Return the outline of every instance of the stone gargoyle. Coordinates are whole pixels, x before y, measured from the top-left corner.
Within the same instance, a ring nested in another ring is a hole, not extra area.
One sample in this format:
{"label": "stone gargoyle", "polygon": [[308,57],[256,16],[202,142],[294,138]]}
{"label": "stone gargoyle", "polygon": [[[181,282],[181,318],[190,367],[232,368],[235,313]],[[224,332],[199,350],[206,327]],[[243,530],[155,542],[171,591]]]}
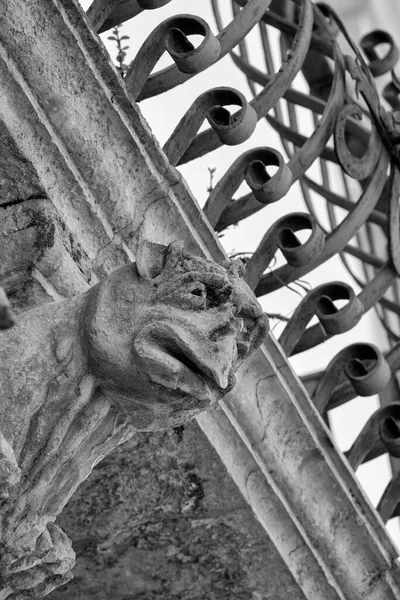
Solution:
{"label": "stone gargoyle", "polygon": [[254,295],[242,279],[244,269],[241,261],[228,261],[222,265],[186,254],[179,242],[167,246],[144,242],[138,248],[136,263],[122,267],[83,295],[61,302],[47,304],[19,316],[16,327],[1,333],[0,473],[0,600],[43,596],[70,578],[74,557],[70,541],[54,521],[73,492],[105,455],[136,432],[175,427],[187,422],[231,390],[235,383],[235,372],[247,356],[259,346],[267,333],[268,321]]}

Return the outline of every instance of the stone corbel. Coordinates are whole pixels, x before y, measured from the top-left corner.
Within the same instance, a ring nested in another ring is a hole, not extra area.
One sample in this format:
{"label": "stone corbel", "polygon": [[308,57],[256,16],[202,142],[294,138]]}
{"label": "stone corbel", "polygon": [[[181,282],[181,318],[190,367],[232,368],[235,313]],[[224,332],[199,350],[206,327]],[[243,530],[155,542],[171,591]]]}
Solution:
{"label": "stone corbel", "polygon": [[0,355],[2,366],[0,416],[0,598],[41,597],[70,578],[74,557],[70,542],[54,521],[76,488],[107,453],[138,431],[150,431],[182,425],[222,398],[235,384],[235,372],[247,356],[259,346],[268,331],[267,319],[253,294],[242,279],[244,270],[239,260],[220,265],[185,253],[181,244],[175,242],[167,246],[143,242],[138,249],[136,263],[120,268],[87,292],[69,300],[45,305],[20,315],[16,326],[3,334]]}

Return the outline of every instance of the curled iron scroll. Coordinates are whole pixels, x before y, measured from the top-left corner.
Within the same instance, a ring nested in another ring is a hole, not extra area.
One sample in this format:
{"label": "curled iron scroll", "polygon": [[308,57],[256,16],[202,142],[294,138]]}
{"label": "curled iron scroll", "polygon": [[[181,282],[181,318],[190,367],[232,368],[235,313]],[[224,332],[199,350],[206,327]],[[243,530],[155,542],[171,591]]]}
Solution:
{"label": "curled iron scroll", "polygon": [[[259,94],[254,99],[251,104],[256,111],[259,118],[264,117],[274,106],[289,87],[299,71],[306,56],[311,38],[313,21],[312,6],[310,0],[304,0],[301,4],[301,9],[299,27],[296,33],[291,50],[278,73],[276,73]],[[183,156],[180,162],[182,164],[195,159],[217,148],[221,145],[218,139],[214,136],[212,131],[208,130],[199,134]]]}
{"label": "curled iron scroll", "polygon": [[[150,35],[139,50],[135,58],[132,62],[125,76],[125,82],[134,99],[138,97],[145,83],[153,68],[161,56],[167,51],[170,55],[181,72],[190,74],[197,73],[205,69],[218,60],[221,50],[220,43],[211,31],[209,26],[202,18],[191,15],[178,15],[163,21]],[[190,35],[201,35],[204,39],[196,49],[187,37]]]}
{"label": "curled iron scroll", "polygon": [[[228,54],[255,25],[267,10],[272,0],[249,0],[243,8],[220,34],[218,37],[221,47],[220,58]],[[138,99],[140,101],[149,98],[167,91],[175,87],[190,78],[193,74],[182,73],[174,66],[159,71],[151,75],[145,85]]]}
{"label": "curled iron scroll", "polygon": [[400,111],[400,81],[396,75],[394,71],[391,72],[392,80],[384,87],[382,95],[384,99],[388,102],[391,107],[393,111]]}
{"label": "curled iron scroll", "polygon": [[[252,135],[257,123],[257,117],[254,110],[247,101],[242,93],[232,88],[223,87],[211,89],[199,96],[183,117],[166,143],[163,149],[171,164],[175,166],[195,136],[205,118],[207,118],[213,129],[221,141],[227,145],[236,145],[242,143]],[[241,107],[233,116],[224,106],[235,105]]]}
{"label": "curled iron scroll", "polygon": [[[396,278],[396,274],[390,262],[383,265],[376,277],[367,284],[359,294],[359,299],[364,307],[364,313],[368,312],[377,302],[381,301],[386,291],[393,283]],[[301,353],[325,341],[329,336],[318,325],[308,328],[294,350],[293,354]]]}
{"label": "curled iron scroll", "polygon": [[358,396],[371,396],[381,391],[389,382],[391,378],[391,369],[380,351],[374,344],[356,343],[345,348],[338,353],[328,365],[313,394],[313,401],[318,410],[322,415],[329,407],[329,402],[335,389],[341,382],[345,375],[350,382]]}
{"label": "curled iron scroll", "polygon": [[[306,330],[307,325],[315,314],[319,320],[319,328],[330,336],[346,332],[353,328],[362,318],[364,311],[363,305],[350,286],[342,282],[333,282],[318,286],[309,292],[305,298],[301,301],[279,338],[279,342],[286,354],[290,356]],[[345,300],[346,304],[338,310],[334,302],[339,300]]]}
{"label": "curled iron scroll", "polygon": [[[369,61],[368,65],[371,72],[374,77],[377,77],[391,71],[395,65],[399,57],[399,51],[392,37],[388,32],[381,30],[374,30],[360,39],[360,46],[364,52]],[[375,49],[379,44],[389,44],[389,48],[386,54],[383,58],[379,57]]]}
{"label": "curled iron scroll", "polygon": [[350,152],[346,141],[345,130],[347,120],[351,117],[361,120],[363,114],[361,108],[355,104],[349,104],[344,107],[340,113],[337,119],[334,132],[335,140],[335,148],[338,158],[343,169],[349,176],[359,180],[363,180],[370,176],[375,168],[382,150],[382,140],[378,133],[374,124],[372,122],[372,131],[367,149],[363,156],[359,158]]}
{"label": "curled iron scroll", "polygon": [[[165,41],[166,49],[174,61],[179,71],[190,74],[199,72],[204,70],[215,62],[219,57],[221,48],[218,40],[211,31],[207,23],[198,17],[194,20],[193,17],[189,19],[183,18],[171,27]],[[196,49],[186,36],[194,34],[201,35],[205,38]]]}
{"label": "curled iron scroll", "polygon": [[[332,395],[329,405],[330,408],[334,408],[348,402],[357,396],[353,386],[352,386],[348,380],[344,382],[339,384]],[[393,374],[397,371],[399,367],[399,362],[400,358],[398,350],[399,350],[399,346],[397,346],[385,355],[385,359]]]}
{"label": "curled iron scroll", "polygon": [[[264,147],[260,147],[246,152],[236,159],[229,169],[220,180],[212,191],[203,209],[204,213],[212,226],[216,228],[221,215],[224,211],[232,202],[232,197],[241,184],[245,179],[250,187],[254,184],[256,190],[263,194],[263,204],[267,204],[268,197],[274,202],[284,197],[290,187],[292,181],[290,171],[284,162],[283,158],[279,152],[272,148]],[[248,166],[254,163],[254,161],[258,161],[256,167],[263,170],[260,178],[249,176]],[[271,176],[265,171],[268,165],[278,166],[277,172]]]}
{"label": "curled iron scroll", "polygon": [[389,453],[396,458],[400,458],[400,420],[396,419],[393,415],[388,415],[381,421],[379,431],[380,437],[386,448]]}
{"label": "curled iron scroll", "polygon": [[[343,249],[372,212],[376,205],[383,190],[386,180],[386,172],[389,161],[388,155],[384,150],[380,156],[377,166],[372,175],[358,202],[354,206],[353,210],[349,213],[338,227],[331,232],[327,237],[324,250],[316,262],[311,265],[311,268],[315,268]],[[278,278],[274,277],[269,274],[263,276],[256,291],[256,295],[262,295],[270,292],[304,275],[310,270],[305,267],[293,267],[285,265],[277,270]]]}
{"label": "curled iron scroll", "polygon": [[[392,456],[396,458],[400,458],[400,403],[393,403],[381,410],[378,428],[379,438],[385,449]],[[399,514],[400,484],[400,471],[392,477],[385,490],[378,504],[377,509],[385,524],[391,518]]]}
{"label": "curled iron scroll", "polygon": [[[257,153],[257,156],[250,160],[245,171],[245,179],[249,186],[252,190],[256,199],[263,204],[268,204],[273,203],[281,199],[290,189],[293,179],[291,171],[285,163],[281,154],[277,151],[271,148],[260,148]],[[279,168],[274,176],[270,176],[267,170],[267,166],[275,166]]]}
{"label": "curled iron scroll", "polygon": [[[325,237],[315,218],[307,213],[292,213],[281,218],[267,231],[256,250],[247,264],[245,278],[245,280],[251,289],[254,289],[258,283],[260,277],[270,263],[277,250],[280,249],[289,264],[299,265],[308,263],[313,261],[322,251],[324,244]],[[296,235],[296,233],[302,230],[310,230],[310,235],[304,243],[301,243]]]}
{"label": "curled iron scroll", "polygon": [[398,453],[398,433],[392,434],[395,430],[387,423],[388,418],[392,424],[393,420],[400,423],[400,403],[391,403],[386,406],[377,410],[369,419],[351,447],[347,454],[347,458],[353,470],[356,470],[364,461],[372,451],[377,444],[384,444],[387,452],[392,451],[396,445],[395,453]]}

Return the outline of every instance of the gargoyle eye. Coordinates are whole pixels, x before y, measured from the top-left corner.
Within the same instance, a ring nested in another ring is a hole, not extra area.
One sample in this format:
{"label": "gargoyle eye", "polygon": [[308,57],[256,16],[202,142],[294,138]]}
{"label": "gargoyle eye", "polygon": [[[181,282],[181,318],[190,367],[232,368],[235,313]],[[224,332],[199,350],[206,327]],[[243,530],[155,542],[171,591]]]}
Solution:
{"label": "gargoyle eye", "polygon": [[199,282],[193,282],[188,291],[188,296],[191,306],[197,309],[205,309],[207,302],[207,291],[206,286]]}
{"label": "gargoyle eye", "polygon": [[192,295],[202,297],[205,292],[205,289],[201,287],[197,287],[193,289],[192,288],[191,293]]}

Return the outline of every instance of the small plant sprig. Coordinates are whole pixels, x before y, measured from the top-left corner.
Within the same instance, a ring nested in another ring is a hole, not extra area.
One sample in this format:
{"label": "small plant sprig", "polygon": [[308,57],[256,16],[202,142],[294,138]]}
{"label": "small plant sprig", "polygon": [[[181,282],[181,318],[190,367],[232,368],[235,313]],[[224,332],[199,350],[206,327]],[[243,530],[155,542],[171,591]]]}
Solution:
{"label": "small plant sprig", "polygon": [[213,182],[214,176],[216,169],[215,167],[211,168],[212,167],[208,167],[209,175],[209,184],[207,188],[207,192],[210,193],[213,191]]}
{"label": "small plant sprig", "polygon": [[120,29],[121,25],[116,25],[112,31],[112,35],[107,38],[107,39],[115,42],[117,46],[117,54],[116,59],[117,63],[117,68],[123,78],[128,69],[128,65],[123,62],[126,56],[126,52],[129,48],[129,45],[122,46],[123,40],[129,40],[130,38],[129,36],[125,35],[120,36]]}

